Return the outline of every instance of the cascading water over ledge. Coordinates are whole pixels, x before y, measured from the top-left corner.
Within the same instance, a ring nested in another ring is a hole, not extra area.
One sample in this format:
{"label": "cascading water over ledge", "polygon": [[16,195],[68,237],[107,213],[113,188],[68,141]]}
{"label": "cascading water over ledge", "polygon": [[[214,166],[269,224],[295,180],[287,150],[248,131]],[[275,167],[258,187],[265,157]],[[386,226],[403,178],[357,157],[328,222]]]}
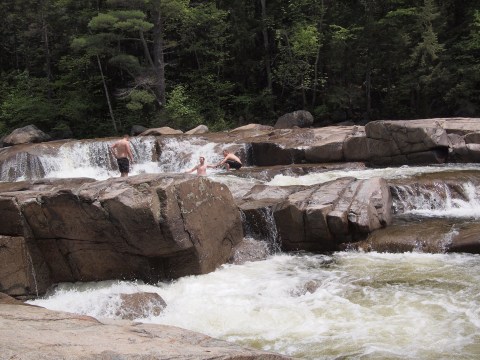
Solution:
{"label": "cascading water over ledge", "polygon": [[[31,144],[25,147],[0,149],[0,181],[7,182],[12,182],[24,180],[34,180],[44,178],[65,178],[88,177],[100,180],[118,176],[117,165],[108,147],[117,139],[66,141],[37,144]],[[222,160],[221,153],[222,148],[232,144],[221,144],[209,142],[201,138],[181,139],[174,137],[166,137],[159,140],[152,136],[130,137],[134,159],[131,171],[131,175],[146,173],[182,172],[196,165],[200,156],[205,156],[208,165]],[[249,153],[245,145],[244,153]]]}
{"label": "cascading water over ledge", "polygon": [[470,182],[459,184],[451,184],[443,182],[435,182],[428,185],[416,183],[415,184],[390,186],[393,199],[393,210],[395,214],[411,214],[428,217],[448,217],[469,218],[480,219],[480,204],[479,189],[474,183]]}

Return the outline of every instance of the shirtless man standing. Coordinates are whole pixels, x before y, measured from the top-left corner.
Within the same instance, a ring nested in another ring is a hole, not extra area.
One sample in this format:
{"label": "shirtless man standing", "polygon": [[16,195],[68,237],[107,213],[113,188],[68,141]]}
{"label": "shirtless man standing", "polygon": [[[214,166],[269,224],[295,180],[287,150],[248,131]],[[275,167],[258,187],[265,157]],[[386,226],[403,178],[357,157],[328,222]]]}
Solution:
{"label": "shirtless man standing", "polygon": [[205,159],[202,155],[199,159],[200,163],[193,168],[184,172],[189,173],[190,173],[196,170],[197,171],[197,175],[204,176],[206,176],[207,175],[206,170],[207,167],[213,167],[211,166],[207,166],[205,163]]}
{"label": "shirtless man standing", "polygon": [[225,165],[227,170],[229,170],[232,168],[237,170],[241,168],[242,166],[241,160],[235,155],[232,153],[224,149],[223,153],[224,159],[220,162],[213,166],[215,167],[219,167],[217,166]]}
{"label": "shirtless man standing", "polygon": [[110,148],[117,161],[118,166],[122,177],[127,177],[130,169],[130,162],[133,163],[133,156],[130,145],[129,136],[125,134],[122,139],[113,144]]}

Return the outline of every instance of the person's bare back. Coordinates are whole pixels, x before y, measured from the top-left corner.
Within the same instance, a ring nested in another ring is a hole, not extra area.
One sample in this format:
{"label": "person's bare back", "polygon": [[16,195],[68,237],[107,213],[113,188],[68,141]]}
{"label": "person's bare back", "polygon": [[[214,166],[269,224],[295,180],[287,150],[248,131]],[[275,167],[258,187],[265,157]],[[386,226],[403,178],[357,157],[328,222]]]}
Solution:
{"label": "person's bare back", "polygon": [[212,167],[214,167],[225,166],[227,170],[234,169],[238,170],[239,169],[243,166],[241,160],[235,155],[224,149],[223,153],[224,159]]}
{"label": "person's bare back", "polygon": [[130,165],[129,161],[133,163],[133,155],[131,149],[128,135],[124,135],[124,137],[116,142],[111,146],[111,150],[117,161],[119,168],[122,177],[128,176]]}
{"label": "person's bare back", "polygon": [[113,144],[112,148],[114,155],[117,159],[120,158],[127,158],[131,161],[133,161],[133,157],[131,152],[130,145],[129,141],[124,138],[114,143],[116,144]]}

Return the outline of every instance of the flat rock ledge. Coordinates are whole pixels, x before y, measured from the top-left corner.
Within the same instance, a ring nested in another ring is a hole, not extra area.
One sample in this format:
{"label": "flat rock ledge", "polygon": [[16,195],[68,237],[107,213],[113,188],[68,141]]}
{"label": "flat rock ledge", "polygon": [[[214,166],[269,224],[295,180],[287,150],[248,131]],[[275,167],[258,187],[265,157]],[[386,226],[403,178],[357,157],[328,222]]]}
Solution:
{"label": "flat rock ledge", "polygon": [[188,359],[230,359],[247,360],[254,359],[279,360],[292,358],[240,346],[191,331],[171,326],[138,323],[122,320],[99,321],[92,317],[48,310],[42,307],[4,303],[0,303],[0,359],[32,360],[81,359],[123,360]]}

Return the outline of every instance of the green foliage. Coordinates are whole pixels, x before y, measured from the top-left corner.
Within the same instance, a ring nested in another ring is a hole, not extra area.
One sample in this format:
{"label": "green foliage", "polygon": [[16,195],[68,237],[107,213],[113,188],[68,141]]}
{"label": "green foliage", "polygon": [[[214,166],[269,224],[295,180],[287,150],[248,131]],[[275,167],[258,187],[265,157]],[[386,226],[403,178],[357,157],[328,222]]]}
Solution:
{"label": "green foliage", "polygon": [[130,110],[135,111],[142,110],[145,105],[152,104],[155,102],[156,98],[151,92],[144,90],[133,89],[126,97],[127,102],[126,107]]}
{"label": "green foliage", "polygon": [[118,131],[127,132],[132,124],[153,125],[169,125],[187,130],[201,123],[218,130],[251,122],[271,124],[283,113],[304,108],[327,122],[334,113],[346,114],[350,120],[367,120],[375,118],[409,118],[464,115],[478,117],[480,110],[480,9],[478,0],[384,0],[335,1],[297,0],[260,2],[248,0],[227,1],[207,0],[194,2],[187,0],[46,0],[39,2],[18,1],[0,1],[2,44],[0,55],[0,133],[32,123],[45,130],[65,132],[70,128],[77,137],[113,135],[112,114]]}
{"label": "green foliage", "polygon": [[142,68],[137,57],[127,54],[119,54],[110,58],[109,61],[110,64],[128,72],[131,76],[135,76],[141,72]]}
{"label": "green foliage", "polygon": [[111,11],[107,13],[100,13],[90,21],[88,25],[91,30],[100,32],[104,31],[107,32],[113,30],[111,29],[127,32],[132,32],[147,31],[152,30],[153,24],[145,20],[146,14],[139,10],[119,10],[115,11]]}
{"label": "green foliage", "polygon": [[167,99],[167,103],[165,107],[170,121],[169,125],[174,128],[177,128],[183,130],[189,130],[201,124],[204,120],[200,113],[198,104],[196,104],[188,94],[185,87],[182,85],[178,85],[172,89]]}
{"label": "green foliage", "polygon": [[300,27],[296,27],[293,32],[291,39],[293,53],[297,56],[305,59],[314,58],[317,52],[317,49],[319,45],[319,35],[318,31],[315,26],[311,25],[307,25]]}
{"label": "green foliage", "polygon": [[57,116],[56,112],[51,111],[55,106],[54,102],[48,98],[49,88],[49,82],[44,78],[36,78],[32,77],[26,72],[21,73],[14,74],[9,78],[10,86],[7,86],[6,93],[3,97],[0,106],[0,120],[4,125],[5,129],[10,131],[16,128],[25,126],[30,124],[34,124],[47,131],[50,118]]}

